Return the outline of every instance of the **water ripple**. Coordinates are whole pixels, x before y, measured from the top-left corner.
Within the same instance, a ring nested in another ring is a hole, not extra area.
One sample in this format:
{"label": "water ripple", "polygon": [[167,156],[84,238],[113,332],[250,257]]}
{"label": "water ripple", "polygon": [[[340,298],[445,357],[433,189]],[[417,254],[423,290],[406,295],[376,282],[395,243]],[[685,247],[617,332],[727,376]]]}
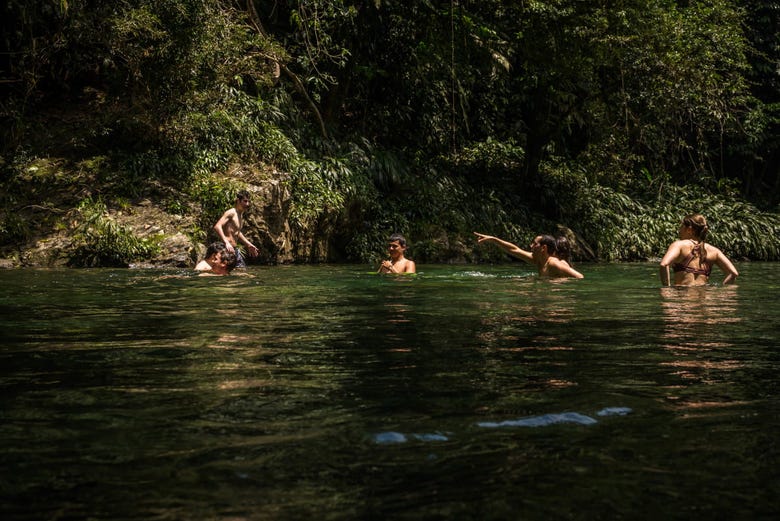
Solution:
{"label": "water ripple", "polygon": [[388,431],[375,434],[373,437],[374,442],[378,444],[384,444],[405,443],[411,438],[420,441],[430,442],[433,441],[448,441],[450,437],[439,433],[432,433],[414,434],[406,435],[402,433],[393,431]]}
{"label": "water ripple", "polygon": [[541,427],[564,423],[575,423],[583,425],[591,425],[597,423],[597,420],[589,416],[574,412],[568,412],[564,413],[553,413],[536,416],[522,418],[514,420],[507,420],[500,422],[478,422],[477,426],[488,428],[513,427]]}
{"label": "water ripple", "polygon": [[[526,427],[543,427],[560,424],[571,423],[582,425],[593,425],[599,422],[595,418],[581,413],[573,412],[566,412],[562,413],[551,413],[498,422],[477,422],[477,426],[485,428]],[[380,445],[389,444],[405,443],[411,440],[428,442],[435,441],[450,441],[450,436],[439,433],[407,434],[395,431],[385,431],[373,435],[372,438],[375,443]],[[630,407],[606,407],[596,412],[596,416],[602,417],[613,416],[625,416],[633,412]]]}

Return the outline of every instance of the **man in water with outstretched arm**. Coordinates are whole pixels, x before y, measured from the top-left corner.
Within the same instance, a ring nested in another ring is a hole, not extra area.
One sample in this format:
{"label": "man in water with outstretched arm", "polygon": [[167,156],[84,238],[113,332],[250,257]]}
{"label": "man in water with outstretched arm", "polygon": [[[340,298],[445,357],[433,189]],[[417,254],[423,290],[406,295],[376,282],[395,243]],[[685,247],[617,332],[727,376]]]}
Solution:
{"label": "man in water with outstretched arm", "polygon": [[554,237],[547,235],[536,236],[530,245],[531,251],[526,251],[513,244],[493,236],[486,235],[474,232],[479,244],[486,242],[493,243],[509,254],[536,266],[540,275],[552,278],[585,278],[582,274],[570,266],[569,263],[556,257],[556,241]]}
{"label": "man in water with outstretched arm", "polygon": [[237,247],[239,242],[245,245],[251,257],[255,257],[259,254],[259,250],[245,237],[241,231],[243,224],[243,215],[250,205],[250,197],[247,191],[243,190],[237,193],[235,206],[225,212],[213,227],[225,245],[228,252],[235,253],[237,260],[236,268],[247,267],[241,251]]}

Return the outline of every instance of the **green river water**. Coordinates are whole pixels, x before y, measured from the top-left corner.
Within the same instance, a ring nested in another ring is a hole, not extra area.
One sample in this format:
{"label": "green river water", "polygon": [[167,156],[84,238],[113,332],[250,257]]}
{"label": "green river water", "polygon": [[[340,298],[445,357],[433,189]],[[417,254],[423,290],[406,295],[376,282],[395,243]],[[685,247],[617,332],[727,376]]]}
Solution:
{"label": "green river water", "polygon": [[527,265],[481,266],[419,266],[415,277],[378,276],[362,265],[250,267],[245,276],[201,277],[177,270],[0,270],[0,469],[0,519],[300,520],[305,519],[775,519],[780,513],[780,327],[780,263],[737,263],[741,274],[735,287],[659,288],[656,264],[577,265],[585,280],[550,281],[538,278]]}

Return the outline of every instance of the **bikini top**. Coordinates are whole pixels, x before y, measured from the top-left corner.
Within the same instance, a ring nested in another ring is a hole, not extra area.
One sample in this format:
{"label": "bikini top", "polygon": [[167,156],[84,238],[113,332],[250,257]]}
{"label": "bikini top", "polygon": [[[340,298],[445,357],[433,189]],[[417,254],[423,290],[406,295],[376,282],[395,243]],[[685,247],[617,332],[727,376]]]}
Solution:
{"label": "bikini top", "polygon": [[704,275],[709,277],[711,272],[712,266],[707,263],[705,258],[700,263],[700,268],[691,267],[690,264],[695,257],[701,257],[701,249],[702,243],[696,243],[689,254],[682,263],[676,263],[671,266],[674,272],[681,272],[691,273],[697,275]]}

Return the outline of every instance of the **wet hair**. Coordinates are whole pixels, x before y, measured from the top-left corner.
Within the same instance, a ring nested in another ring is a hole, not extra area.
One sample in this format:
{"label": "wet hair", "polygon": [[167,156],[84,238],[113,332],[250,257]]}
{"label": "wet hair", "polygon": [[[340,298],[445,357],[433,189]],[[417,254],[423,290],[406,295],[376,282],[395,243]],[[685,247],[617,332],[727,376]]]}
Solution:
{"label": "wet hair", "polygon": [[559,236],[555,241],[555,256],[561,260],[568,262],[570,261],[571,253],[571,249],[570,244],[567,238],[563,236]]}
{"label": "wet hair", "polygon": [[242,199],[250,199],[250,195],[248,191],[246,190],[241,190],[236,194],[236,198],[237,200]]}
{"label": "wet hair", "polygon": [[706,248],[704,242],[709,232],[709,228],[706,219],[703,215],[694,213],[696,214],[689,214],[683,218],[682,223],[684,226],[692,228],[696,237],[701,244],[699,264],[705,261],[707,257]]}
{"label": "wet hair", "polygon": [[224,252],[226,249],[224,242],[219,241],[211,243],[206,250],[205,257],[208,258],[214,254],[220,252]]}
{"label": "wet hair", "polygon": [[540,237],[539,244],[545,246],[546,246],[548,255],[555,255],[556,251],[556,240],[553,236],[549,235],[541,235]]}
{"label": "wet hair", "polygon": [[389,237],[388,242],[398,242],[400,246],[405,247],[407,246],[406,240],[404,236],[403,235],[398,233],[394,233]]}
{"label": "wet hair", "polygon": [[684,217],[682,222],[683,226],[692,227],[698,240],[703,242],[708,234],[709,230],[706,219],[702,214],[691,214]]}
{"label": "wet hair", "polygon": [[236,254],[225,249],[222,253],[221,259],[226,262],[228,272],[233,270],[236,266],[238,260]]}

